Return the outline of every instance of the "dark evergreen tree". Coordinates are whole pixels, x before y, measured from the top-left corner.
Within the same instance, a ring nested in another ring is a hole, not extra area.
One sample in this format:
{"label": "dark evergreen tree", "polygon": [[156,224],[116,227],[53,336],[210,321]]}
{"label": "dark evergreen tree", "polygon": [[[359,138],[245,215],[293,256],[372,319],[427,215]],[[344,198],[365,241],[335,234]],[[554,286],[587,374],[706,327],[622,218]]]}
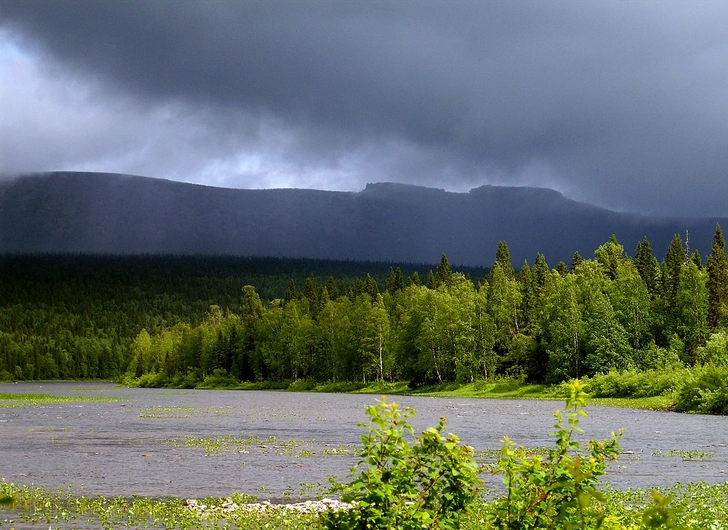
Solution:
{"label": "dark evergreen tree", "polygon": [[702,270],[703,266],[701,253],[696,249],[690,256],[690,261],[691,261],[695,264],[698,269],[698,270]]}
{"label": "dark evergreen tree", "polygon": [[318,291],[317,282],[315,277],[312,273],[306,280],[303,291],[303,297],[308,300],[310,304],[315,304],[317,300]]}
{"label": "dark evergreen tree", "polygon": [[386,291],[393,295],[395,293],[403,289],[404,287],[404,281],[402,272],[400,266],[395,270],[390,266],[389,269],[386,286]]}
{"label": "dark evergreen tree", "polygon": [[406,286],[420,286],[422,285],[420,277],[418,271],[414,271],[410,277],[407,280]]}
{"label": "dark evergreen tree", "polygon": [[338,290],[335,279],[331,276],[329,276],[326,287],[327,293],[330,299],[336,299],[339,295]]}
{"label": "dark evergreen tree", "polygon": [[441,257],[441,261],[437,268],[437,271],[435,277],[436,282],[435,287],[442,285],[450,285],[452,280],[452,272],[447,256],[443,253]]}
{"label": "dark evergreen tree", "polygon": [[569,270],[565,262],[561,261],[557,264],[556,270],[562,277],[566,276],[568,274]]}
{"label": "dark evergreen tree", "polygon": [[318,313],[320,307],[319,303],[320,295],[320,290],[315,275],[311,274],[306,280],[303,291],[303,299],[307,302],[310,313],[315,317]]}
{"label": "dark evergreen tree", "polygon": [[583,262],[583,258],[582,257],[578,251],[576,251],[572,257],[571,262],[570,271],[574,271],[578,265],[579,265]]}
{"label": "dark evergreen tree", "polygon": [[669,248],[664,262],[663,273],[663,295],[668,313],[674,315],[677,305],[677,294],[680,283],[680,279],[683,265],[687,262],[687,257],[680,234],[675,234]]}
{"label": "dark evergreen tree", "polygon": [[717,225],[714,235],[710,254],[707,261],[707,268],[708,278],[707,282],[708,298],[708,325],[711,330],[717,330],[724,322],[725,318],[728,313],[728,259],[726,255],[725,244],[725,240],[720,225]]}
{"label": "dark evergreen tree", "polygon": [[540,253],[537,254],[533,268],[533,272],[536,289],[540,294],[538,295],[541,296],[545,287],[546,282],[549,274],[549,268],[546,261],[544,256]]}
{"label": "dark evergreen tree", "polygon": [[650,242],[646,236],[637,245],[635,253],[635,265],[639,274],[646,286],[651,297],[657,296],[660,286],[660,267],[656,257],[653,254]]}
{"label": "dark evergreen tree", "polygon": [[509,279],[513,279],[515,276],[515,272],[512,265],[511,260],[509,248],[506,241],[499,241],[496,253],[496,259],[494,265],[500,265],[503,271]]}
{"label": "dark evergreen tree", "polygon": [[288,287],[284,296],[284,301],[287,303],[293,300],[297,297],[296,285],[294,279],[291,279],[289,283]]}
{"label": "dark evergreen tree", "polygon": [[432,270],[430,270],[427,277],[426,286],[429,289],[433,290],[437,288],[438,284],[436,277]]}
{"label": "dark evergreen tree", "polygon": [[367,274],[365,281],[365,292],[370,296],[372,301],[376,301],[379,294],[379,290],[377,282],[370,274]]}

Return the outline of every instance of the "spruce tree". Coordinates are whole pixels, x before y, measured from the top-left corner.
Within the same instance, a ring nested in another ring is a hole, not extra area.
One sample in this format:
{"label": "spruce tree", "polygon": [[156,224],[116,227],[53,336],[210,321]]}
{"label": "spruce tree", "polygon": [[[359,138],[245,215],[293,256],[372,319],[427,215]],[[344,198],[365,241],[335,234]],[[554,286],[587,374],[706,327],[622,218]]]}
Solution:
{"label": "spruce tree", "polygon": [[707,282],[708,296],[708,325],[711,330],[715,330],[720,327],[728,311],[728,259],[726,255],[725,242],[720,225],[716,225],[711,251],[707,261],[707,268],[708,278]]}
{"label": "spruce tree", "polygon": [[426,287],[429,289],[433,290],[437,288],[438,283],[436,278],[435,275],[432,270],[429,270],[426,282]]}
{"label": "spruce tree", "polygon": [[[447,257],[444,252],[441,257],[440,265],[438,265],[435,277],[436,283],[436,287],[443,284],[449,286],[451,283],[452,275],[452,271]],[[428,282],[429,284],[429,277]]]}
{"label": "spruce tree", "polygon": [[663,295],[667,307],[668,313],[674,314],[677,306],[677,295],[683,266],[687,260],[686,254],[680,234],[675,234],[667,253],[664,264],[663,271]]}
{"label": "spruce tree", "polygon": [[370,296],[372,301],[376,301],[379,294],[379,289],[377,281],[368,273],[365,280],[365,292]]}
{"label": "spruce tree", "polygon": [[329,299],[336,299],[339,295],[335,280],[330,275],[327,281],[326,289],[328,292]]}
{"label": "spruce tree", "polygon": [[565,277],[568,273],[569,271],[567,266],[564,261],[560,261],[557,265],[556,270],[562,277]]}
{"label": "spruce tree", "polygon": [[571,262],[570,271],[573,272],[576,268],[579,265],[583,262],[583,258],[582,257],[578,251],[576,251],[573,256],[571,260]]}
{"label": "spruce tree", "polygon": [[315,305],[317,301],[318,295],[318,291],[317,282],[315,277],[312,273],[306,280],[304,285],[303,296],[308,300],[311,305]]}
{"label": "spruce tree", "polygon": [[297,294],[296,287],[294,279],[291,279],[290,281],[287,289],[284,296],[284,302],[288,303],[289,302],[293,300],[297,297]]}
{"label": "spruce tree", "polygon": [[395,270],[390,266],[389,268],[387,281],[386,284],[386,291],[392,294],[396,293],[404,288],[404,281],[402,272],[400,266]]}
{"label": "spruce tree", "polygon": [[646,235],[642,241],[638,243],[635,253],[635,265],[639,274],[646,286],[651,297],[653,297],[659,292],[660,267],[658,262],[652,251],[651,245]]}
{"label": "spruce tree", "polygon": [[499,265],[503,271],[509,279],[513,279],[515,276],[515,272],[512,266],[510,255],[509,247],[505,241],[499,241],[496,253],[496,259],[494,265]]}
{"label": "spruce tree", "polygon": [[533,268],[533,272],[535,283],[539,296],[543,295],[547,278],[549,274],[549,268],[546,261],[544,256],[540,253],[537,254]]}
{"label": "spruce tree", "polygon": [[696,249],[690,256],[690,261],[691,261],[695,264],[698,269],[698,270],[702,270],[703,266],[701,253]]}
{"label": "spruce tree", "polygon": [[395,290],[395,274],[394,269],[391,265],[388,270],[388,274],[387,279],[385,286],[385,290],[391,294],[393,294]]}

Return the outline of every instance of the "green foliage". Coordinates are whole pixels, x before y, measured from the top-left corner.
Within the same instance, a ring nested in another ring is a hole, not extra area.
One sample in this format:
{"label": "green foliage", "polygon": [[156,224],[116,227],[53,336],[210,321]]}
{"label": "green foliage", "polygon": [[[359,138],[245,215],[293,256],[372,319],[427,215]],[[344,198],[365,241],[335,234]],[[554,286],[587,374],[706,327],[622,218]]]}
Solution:
{"label": "green foliage", "polygon": [[592,397],[649,397],[672,393],[682,387],[684,379],[689,376],[689,370],[674,365],[670,370],[656,370],[638,371],[633,369],[619,372],[615,371],[604,374],[597,374],[584,380],[584,388]]}
{"label": "green foliage", "polygon": [[477,498],[480,482],[472,448],[461,444],[455,435],[442,436],[446,421],[442,417],[438,426],[429,428],[417,437],[407,420],[414,415],[414,410],[409,408],[402,413],[396,403],[388,404],[383,396],[378,405],[367,406],[366,413],[370,417],[369,424],[360,424],[369,430],[362,437],[361,463],[351,471],[354,479],[350,484],[338,485],[344,501],[355,503],[351,510],[325,514],[324,527],[331,529],[451,529],[458,528],[460,517]]}
{"label": "green foliage", "polygon": [[725,320],[728,313],[728,257],[726,256],[725,241],[720,225],[716,225],[712,246],[711,253],[708,258],[707,265],[707,269],[708,279],[707,283],[708,295],[708,324],[712,330],[717,329]]}
{"label": "green foliage", "polygon": [[679,392],[675,407],[676,412],[694,411],[703,413],[728,415],[728,367],[708,365],[706,366],[694,369],[690,371]]}
{"label": "green foliage", "polygon": [[[707,269],[688,259],[680,237],[676,235],[661,270],[646,238],[638,245],[635,260],[630,259],[614,237],[597,249],[590,261],[575,253],[571,272],[563,266],[551,272],[543,255],[537,254],[533,269],[527,264],[514,275],[506,242],[499,242],[494,267],[482,282],[475,284],[472,278],[483,278],[484,269],[452,269],[445,254],[424,288],[417,279],[428,268],[387,264],[253,258],[142,256],[0,256],[0,380],[68,379],[104,378],[140,386],[222,386],[250,388],[265,383],[286,387],[292,383],[303,388],[351,383],[406,382],[413,388],[527,375],[529,383],[556,383],[615,371],[626,382],[619,390],[654,395],[659,384],[644,379],[645,389],[635,389],[630,371],[661,369],[680,365],[727,364],[725,307],[724,240],[718,226]],[[701,410],[721,410],[721,391],[704,388],[706,398],[685,398]]]}
{"label": "green foliage", "polygon": [[575,434],[583,431],[578,427],[580,417],[585,416],[586,395],[580,382],[576,380],[570,386],[570,394],[566,401],[566,422],[562,411],[557,411],[554,436],[557,440],[544,459],[543,455],[527,455],[523,447],[517,447],[507,436],[504,440],[500,458],[492,468],[495,473],[503,474],[506,493],[500,498],[490,519],[492,526],[499,529],[517,529],[521,530],[548,528],[562,529],[573,528],[600,528],[606,516],[603,504],[604,498],[596,488],[600,476],[605,475],[608,462],[615,459],[620,452],[619,441],[620,434],[613,434],[611,439],[603,441],[592,440],[588,442],[585,453],[580,451],[580,443],[575,440]]}

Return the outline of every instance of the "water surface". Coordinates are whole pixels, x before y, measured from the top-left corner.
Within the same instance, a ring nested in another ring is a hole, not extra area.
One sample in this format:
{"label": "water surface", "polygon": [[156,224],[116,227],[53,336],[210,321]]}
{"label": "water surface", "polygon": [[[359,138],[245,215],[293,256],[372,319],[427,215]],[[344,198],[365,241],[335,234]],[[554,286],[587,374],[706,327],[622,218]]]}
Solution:
{"label": "water surface", "polygon": [[[356,459],[351,453],[364,430],[356,424],[365,420],[364,408],[380,396],[363,395],[248,391],[129,389],[106,383],[27,383],[0,386],[0,393],[39,393],[57,396],[120,398],[114,402],[73,402],[0,409],[0,476],[9,482],[57,488],[70,485],[87,495],[175,497],[190,498],[227,495],[236,491],[276,500],[290,494],[297,500],[303,484],[324,484],[332,474],[344,480]],[[588,437],[604,439],[613,431],[625,428],[622,444],[625,453],[606,480],[619,489],[701,481],[712,483],[725,481],[728,468],[728,418],[612,408],[588,407],[589,417],[581,421]],[[562,403],[551,401],[504,400],[396,396],[387,399],[415,408],[418,416],[412,420],[417,430],[436,425],[440,415],[448,419],[447,429],[478,450],[499,448],[504,434],[526,447],[542,447],[552,444],[553,413]],[[183,441],[226,437],[245,440],[212,454],[203,447],[186,447]],[[700,451],[710,455],[702,460],[684,461],[680,458],[654,455],[676,449]],[[486,482],[494,487],[501,482],[499,477],[485,476]]]}

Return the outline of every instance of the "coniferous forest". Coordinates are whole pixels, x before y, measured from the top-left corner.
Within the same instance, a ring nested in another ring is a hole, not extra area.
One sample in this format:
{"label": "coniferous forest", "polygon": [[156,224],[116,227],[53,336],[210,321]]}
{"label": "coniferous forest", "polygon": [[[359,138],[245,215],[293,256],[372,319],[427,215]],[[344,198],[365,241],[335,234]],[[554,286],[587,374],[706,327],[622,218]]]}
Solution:
{"label": "coniferous forest", "polygon": [[495,261],[490,269],[452,268],[444,254],[438,266],[257,258],[145,256],[9,255],[0,258],[0,378],[6,380],[110,378],[132,380],[145,385],[193,386],[210,378],[230,382],[342,382],[407,381],[411,387],[451,382],[471,382],[507,376],[535,382],[556,383],[572,378],[615,372],[665,371],[691,367],[728,365],[728,262],[721,228],[717,226],[709,255],[691,252],[679,234],[674,236],[666,256],[658,260],[645,237],[630,256],[614,237],[597,248],[591,258],[575,254],[570,262],[550,266],[542,255],[514,270],[506,241],[498,244]]}

